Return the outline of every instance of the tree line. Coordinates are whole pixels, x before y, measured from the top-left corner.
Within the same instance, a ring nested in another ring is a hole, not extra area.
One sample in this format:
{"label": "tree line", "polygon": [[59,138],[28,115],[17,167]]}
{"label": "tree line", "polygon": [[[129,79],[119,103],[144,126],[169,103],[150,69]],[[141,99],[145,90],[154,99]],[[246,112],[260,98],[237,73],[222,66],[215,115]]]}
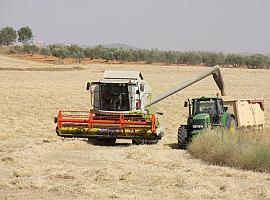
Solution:
{"label": "tree line", "polygon": [[54,56],[60,59],[71,58],[75,59],[79,63],[85,58],[92,59],[102,59],[108,61],[135,62],[143,62],[148,64],[155,63],[175,64],[194,65],[201,65],[210,66],[219,65],[227,67],[243,67],[247,66],[249,68],[266,68],[270,69],[270,57],[262,54],[245,55],[235,54],[227,54],[219,52],[191,51],[182,52],[180,51],[163,51],[156,49],[135,49],[113,48],[107,48],[100,45],[92,48],[83,48],[79,46],[75,45],[49,45],[45,47],[39,47],[35,45],[25,44],[22,46],[13,46],[11,53],[27,53],[31,55],[34,53],[44,55],[45,59],[48,56]]}
{"label": "tree line", "polygon": [[15,45],[10,48],[10,53],[26,53],[32,55],[35,53],[44,55],[44,57],[50,56],[54,56],[61,59],[70,58],[74,58],[79,64],[84,58],[93,59],[101,59],[109,61],[113,61],[114,60],[124,62],[143,62],[148,64],[155,63],[177,64],[194,65],[199,65],[212,66],[217,65],[235,67],[262,68],[266,68],[270,69],[270,57],[262,54],[245,55],[235,54],[230,54],[219,52],[191,51],[166,51],[155,49],[109,48],[100,45],[90,48],[83,48],[77,45],[68,45],[56,44],[38,47],[40,46],[35,45],[30,42],[33,38],[32,30],[28,27],[22,27],[16,32],[12,27],[6,27],[0,30],[0,45],[10,45],[14,43],[18,36],[18,41],[23,43],[23,45]]}

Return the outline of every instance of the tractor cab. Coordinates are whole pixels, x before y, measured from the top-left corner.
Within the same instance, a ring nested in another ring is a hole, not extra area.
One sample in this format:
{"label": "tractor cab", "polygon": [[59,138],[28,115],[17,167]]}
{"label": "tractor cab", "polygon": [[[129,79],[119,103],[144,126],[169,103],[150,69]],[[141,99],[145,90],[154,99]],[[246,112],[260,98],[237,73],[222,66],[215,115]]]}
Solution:
{"label": "tractor cab", "polygon": [[186,103],[185,102],[185,107],[189,106],[189,110],[188,125],[192,126],[193,129],[199,129],[206,128],[213,125],[218,125],[220,124],[221,116],[225,111],[223,105],[223,101],[221,98],[217,97],[202,97],[200,98],[196,98],[191,100],[193,101]]}

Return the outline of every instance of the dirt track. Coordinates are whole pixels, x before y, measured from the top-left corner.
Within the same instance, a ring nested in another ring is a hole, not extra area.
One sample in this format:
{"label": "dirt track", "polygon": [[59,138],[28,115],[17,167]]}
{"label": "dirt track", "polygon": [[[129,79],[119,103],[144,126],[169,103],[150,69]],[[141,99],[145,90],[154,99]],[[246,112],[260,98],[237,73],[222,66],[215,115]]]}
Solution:
{"label": "dirt track", "polygon": [[[1,110],[0,119],[0,199],[110,199],[114,198],[125,199],[129,198],[140,199],[270,199],[270,175],[268,174],[237,170],[232,168],[212,166],[191,158],[185,151],[175,149],[177,126],[184,121],[187,113],[183,105],[184,100],[190,97],[206,95],[214,95],[218,91],[211,77],[158,104],[157,109],[165,113],[160,119],[166,130],[165,136],[158,145],[148,146],[132,146],[129,141],[118,141],[118,146],[103,146],[93,145],[82,139],[70,140],[62,140],[55,135],[53,119],[59,109],[89,110],[89,94],[85,90],[86,82],[98,79],[102,76],[102,72],[105,68],[112,69],[133,69],[142,71],[145,78],[152,87],[155,95],[159,94],[204,68],[165,66],[141,65],[86,65],[56,66],[12,59],[0,56],[0,68],[64,68],[83,67],[85,70],[58,71],[36,70],[22,70],[18,71],[0,70],[0,79],[1,94],[0,103]],[[266,124],[270,127],[270,70],[222,69],[228,95],[238,98],[259,97],[264,97],[266,101]]]}

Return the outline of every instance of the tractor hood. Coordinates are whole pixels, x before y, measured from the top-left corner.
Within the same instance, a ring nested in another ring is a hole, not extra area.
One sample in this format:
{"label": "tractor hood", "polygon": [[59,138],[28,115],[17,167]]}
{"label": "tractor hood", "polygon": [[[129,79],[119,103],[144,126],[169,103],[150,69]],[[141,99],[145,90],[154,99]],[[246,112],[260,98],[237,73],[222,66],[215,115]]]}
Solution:
{"label": "tractor hood", "polygon": [[210,118],[209,114],[205,113],[201,113],[199,114],[198,114],[194,116],[192,122],[193,120],[192,129],[193,127],[192,135],[195,135],[199,133],[204,129],[208,127],[209,127],[210,122]]}

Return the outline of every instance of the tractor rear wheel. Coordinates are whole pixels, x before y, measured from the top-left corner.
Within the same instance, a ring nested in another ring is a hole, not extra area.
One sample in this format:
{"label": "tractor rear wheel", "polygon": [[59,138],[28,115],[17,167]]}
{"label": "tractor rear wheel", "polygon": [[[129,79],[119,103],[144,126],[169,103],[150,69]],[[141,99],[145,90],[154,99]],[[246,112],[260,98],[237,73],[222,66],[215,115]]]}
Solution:
{"label": "tractor rear wheel", "polygon": [[180,149],[186,149],[188,144],[188,139],[187,130],[186,126],[180,126],[178,129],[178,144]]}

